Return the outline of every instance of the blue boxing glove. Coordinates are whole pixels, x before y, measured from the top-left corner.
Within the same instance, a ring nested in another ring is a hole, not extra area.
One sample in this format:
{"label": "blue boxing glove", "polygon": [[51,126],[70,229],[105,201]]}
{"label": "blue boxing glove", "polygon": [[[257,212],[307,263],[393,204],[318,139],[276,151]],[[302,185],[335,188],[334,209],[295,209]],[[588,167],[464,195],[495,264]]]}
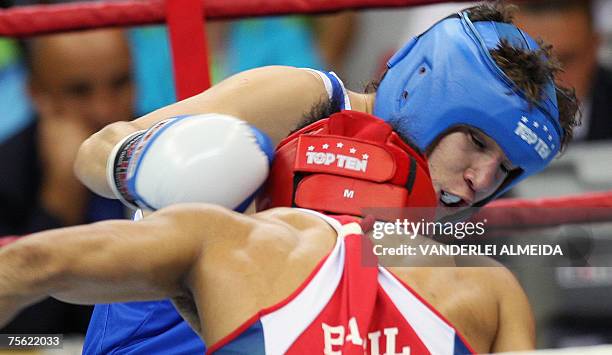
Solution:
{"label": "blue boxing glove", "polygon": [[108,181],[116,197],[129,207],[156,210],[176,203],[203,202],[216,204],[239,211],[245,210],[256,192],[267,178],[274,151],[273,144],[265,134],[241,120],[231,116],[211,113],[207,114],[179,116],[161,121],[147,130],[136,132],[118,143],[113,150],[107,163],[107,175]]}

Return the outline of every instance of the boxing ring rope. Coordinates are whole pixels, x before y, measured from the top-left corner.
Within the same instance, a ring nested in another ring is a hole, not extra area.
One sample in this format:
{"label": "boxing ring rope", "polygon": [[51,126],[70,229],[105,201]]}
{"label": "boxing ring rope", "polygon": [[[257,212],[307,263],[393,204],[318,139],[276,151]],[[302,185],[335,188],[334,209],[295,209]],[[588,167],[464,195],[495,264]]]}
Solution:
{"label": "boxing ring rope", "polygon": [[594,192],[582,194],[534,199],[523,199],[519,198],[501,199],[491,202],[472,218],[476,220],[488,220],[488,227],[499,228],[509,228],[514,226],[529,227],[544,227],[565,224],[612,222],[612,191],[606,192]]}
{"label": "boxing ring rope", "polygon": [[[205,38],[202,17],[209,20],[289,14],[309,14],[331,12],[349,9],[358,9],[400,7],[447,2],[446,0],[241,0],[229,2],[225,0],[147,0],[126,0],[23,6],[0,10],[0,36],[25,37],[41,34],[106,27],[135,26],[167,22],[171,38],[178,95],[180,99],[188,97],[208,87],[209,83]],[[524,226],[547,226],[568,223],[583,223],[612,221],[612,191],[598,193],[531,200],[527,199],[510,199],[494,201],[478,213],[477,218],[488,218],[489,227],[497,226],[504,227],[511,221],[519,222]],[[194,41],[199,36],[203,41]]]}
{"label": "boxing ring rope", "polygon": [[[21,37],[66,31],[108,27],[134,26],[164,23],[166,19],[166,9],[164,0],[126,0],[118,1],[83,2],[62,4],[21,6],[0,10],[0,36]],[[203,8],[202,17],[211,20],[291,14],[310,14],[332,12],[350,9],[357,9],[399,7],[448,2],[448,0],[285,0],[207,0],[202,2]],[[176,3],[181,1],[173,0],[170,3]]]}

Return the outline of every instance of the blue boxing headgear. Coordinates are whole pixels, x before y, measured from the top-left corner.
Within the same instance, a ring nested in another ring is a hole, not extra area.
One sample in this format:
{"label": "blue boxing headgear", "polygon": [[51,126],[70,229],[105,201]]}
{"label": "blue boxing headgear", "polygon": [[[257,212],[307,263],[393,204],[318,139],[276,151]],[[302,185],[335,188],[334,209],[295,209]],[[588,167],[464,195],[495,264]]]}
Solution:
{"label": "blue boxing headgear", "polygon": [[489,50],[494,49],[505,39],[512,47],[535,51],[540,48],[533,39],[512,24],[489,21],[470,21],[467,12],[461,12],[437,23],[427,31],[409,42],[390,59],[387,65],[388,70],[378,87],[373,114],[391,123],[398,133],[411,138],[416,145],[425,152],[440,135],[458,126],[469,126],[477,128],[495,140],[512,163],[520,169],[518,173],[512,173],[493,195],[477,204],[481,206],[510,188],[521,180],[543,169],[558,154],[564,130],[560,127],[555,85],[551,77],[545,87],[543,99],[531,105],[525,93],[518,89],[491,57]]}

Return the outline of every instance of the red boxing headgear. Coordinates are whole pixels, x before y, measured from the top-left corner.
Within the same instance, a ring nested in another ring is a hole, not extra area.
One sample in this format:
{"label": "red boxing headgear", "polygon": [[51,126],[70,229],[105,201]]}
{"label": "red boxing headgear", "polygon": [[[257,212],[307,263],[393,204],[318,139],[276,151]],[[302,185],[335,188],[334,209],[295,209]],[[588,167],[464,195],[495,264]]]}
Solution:
{"label": "red boxing headgear", "polygon": [[[326,213],[364,216],[363,208],[436,207],[437,200],[430,176],[426,159],[402,140],[389,124],[369,114],[353,111],[342,111],[299,130],[283,140],[277,147],[271,170],[263,192],[258,196],[257,209],[261,210],[276,207],[301,207]],[[380,219],[388,219],[389,213],[379,216],[373,215]]]}

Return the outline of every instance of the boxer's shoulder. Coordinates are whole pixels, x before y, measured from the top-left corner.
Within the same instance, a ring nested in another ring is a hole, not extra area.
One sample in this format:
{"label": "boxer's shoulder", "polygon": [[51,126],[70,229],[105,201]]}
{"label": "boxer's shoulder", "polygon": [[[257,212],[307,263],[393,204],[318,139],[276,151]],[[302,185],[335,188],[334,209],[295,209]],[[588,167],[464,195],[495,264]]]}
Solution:
{"label": "boxer's shoulder", "polygon": [[[207,300],[197,308],[201,316],[205,314],[203,333],[206,343],[214,343],[238,327],[258,312],[281,302],[298,289],[333,247],[337,234],[323,219],[288,208],[279,208],[249,216],[242,215],[236,217],[241,229],[239,233],[246,236],[232,239],[232,235],[227,235],[224,243],[219,242],[203,249],[199,263],[190,276],[193,281],[190,288],[195,299]],[[205,280],[208,282],[200,282],[196,280]],[[204,285],[217,285],[212,287]]]}
{"label": "boxer's shoulder", "polygon": [[253,220],[257,225],[257,231],[252,235],[255,242],[268,245],[279,253],[278,257],[282,258],[286,257],[294,259],[292,261],[299,263],[306,259],[307,266],[323,257],[328,254],[335,244],[337,235],[336,231],[325,217],[316,213],[309,213],[304,210],[292,208],[274,208],[253,215]]}
{"label": "boxer's shoulder", "polygon": [[300,68],[285,66],[266,66],[248,70],[237,74],[218,84],[217,87],[213,87],[214,90],[224,90],[230,88],[238,89],[243,88],[251,88],[255,86],[261,89],[260,85],[270,85],[278,87],[300,87],[308,89],[324,91],[323,80],[319,75],[314,72]]}
{"label": "boxer's shoulder", "polygon": [[[500,305],[509,298],[525,294],[512,272],[499,264],[492,263],[491,266],[469,267],[424,267],[392,268],[393,272],[416,292],[432,303],[435,308],[440,310],[445,308],[445,300],[451,300],[456,303],[458,299],[465,303],[465,307],[456,307],[455,303],[448,308],[462,311],[473,309],[467,313],[490,313],[496,315]],[[460,295],[462,297],[450,297]]]}
{"label": "boxer's shoulder", "polygon": [[488,266],[472,267],[422,267],[392,268],[392,271],[416,293],[426,301],[455,327],[468,341],[475,349],[489,349],[498,335],[501,322],[512,324],[512,318],[519,318],[525,323],[529,320],[531,312],[524,293],[520,285],[510,270],[491,260],[485,261]]}

